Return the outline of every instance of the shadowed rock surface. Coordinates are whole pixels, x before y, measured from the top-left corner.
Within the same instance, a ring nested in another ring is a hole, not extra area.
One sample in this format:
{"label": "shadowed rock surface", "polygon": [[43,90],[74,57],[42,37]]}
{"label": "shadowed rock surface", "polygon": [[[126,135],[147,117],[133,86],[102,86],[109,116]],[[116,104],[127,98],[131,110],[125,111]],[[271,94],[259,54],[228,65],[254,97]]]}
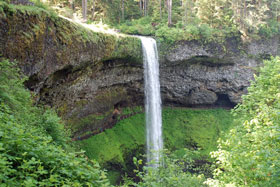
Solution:
{"label": "shadowed rock surface", "polygon": [[256,69],[261,64],[263,59],[268,57],[271,55],[275,56],[280,54],[279,41],[279,36],[269,39],[256,41],[252,41],[248,43],[243,43],[234,38],[230,38],[222,44],[214,43],[203,44],[196,41],[187,41],[179,43],[162,58],[161,69],[161,90],[166,104],[175,104],[183,106],[197,106],[201,105],[218,106],[233,106],[241,101],[241,96],[247,92],[247,88],[250,84]]}

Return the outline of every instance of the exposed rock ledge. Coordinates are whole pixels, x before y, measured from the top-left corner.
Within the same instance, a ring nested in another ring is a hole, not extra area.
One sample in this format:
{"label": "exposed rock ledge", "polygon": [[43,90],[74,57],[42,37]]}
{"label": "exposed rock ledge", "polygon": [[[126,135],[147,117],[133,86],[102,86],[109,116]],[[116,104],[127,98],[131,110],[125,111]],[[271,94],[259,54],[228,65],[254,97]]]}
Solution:
{"label": "exposed rock ledge", "polygon": [[[37,93],[38,101],[56,108],[60,115],[65,119],[75,136],[79,136],[88,131],[102,129],[107,122],[111,120],[114,108],[123,106],[142,105],[144,100],[142,58],[141,43],[139,39],[132,37],[98,33],[88,30],[61,18],[56,17],[43,10],[18,6],[10,6],[0,1],[0,53],[3,57],[18,61],[23,71],[30,78],[26,83],[27,87]],[[269,40],[253,41],[245,45],[233,39],[229,39],[222,45],[214,43],[206,44],[201,44],[197,41],[180,42],[162,56],[160,68],[161,76],[161,88],[163,103],[169,105],[192,106],[232,106],[240,101],[240,96],[245,93],[253,76],[254,70],[265,56],[279,54],[279,36]]]}
{"label": "exposed rock ledge", "polygon": [[241,95],[245,94],[257,67],[259,66],[263,59],[280,54],[279,40],[279,36],[270,39],[253,41],[246,43],[242,43],[234,38],[230,38],[221,45],[221,44],[214,43],[202,44],[197,41],[181,42],[179,43],[162,58],[161,69],[161,91],[162,91],[165,103],[175,103],[183,106],[187,105],[191,106],[204,105],[210,105],[214,106],[225,105],[232,106],[241,101]]}

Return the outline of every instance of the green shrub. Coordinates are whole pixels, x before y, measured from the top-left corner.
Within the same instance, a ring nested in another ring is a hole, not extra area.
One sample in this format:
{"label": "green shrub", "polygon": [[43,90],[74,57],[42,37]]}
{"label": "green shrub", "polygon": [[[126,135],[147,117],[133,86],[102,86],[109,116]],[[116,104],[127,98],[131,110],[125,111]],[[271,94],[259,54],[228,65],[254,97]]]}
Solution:
{"label": "green shrub", "polygon": [[242,97],[243,101],[242,104],[238,105],[233,112],[235,116],[239,118],[240,125],[231,130],[224,141],[221,140],[219,146],[219,150],[212,153],[212,156],[218,160],[219,167],[216,171],[216,180],[208,180],[208,184],[211,186],[223,186],[227,184],[234,186],[279,186],[280,182],[280,108],[280,58],[278,57],[264,62],[265,66],[261,68],[259,76],[254,78],[255,80],[248,89],[248,94]]}
{"label": "green shrub", "polygon": [[60,120],[55,113],[49,110],[45,111],[32,105],[31,98],[29,92],[22,86],[25,79],[19,72],[15,65],[3,59],[0,63],[0,182],[1,186],[109,186],[105,173],[100,168],[97,162],[88,161],[83,157],[83,153],[75,153],[62,148],[67,147],[66,142],[69,138],[64,130]]}
{"label": "green shrub", "polygon": [[184,30],[183,30],[179,28],[174,27],[170,28],[165,24],[158,27],[158,29],[156,31],[155,36],[159,37],[162,41],[164,41],[168,43],[174,43],[176,41],[183,40],[185,39],[185,35]]}
{"label": "green shrub", "polygon": [[[184,187],[189,186],[196,187],[200,187],[205,186],[203,183],[205,179],[203,175],[192,174],[187,170],[193,167],[194,161],[191,157],[192,151],[187,151],[183,157],[179,159],[175,157],[166,151],[161,154],[162,156],[160,163],[158,167],[144,166],[144,171],[134,170],[137,174],[141,181],[138,183],[134,183],[130,181],[125,181],[124,186],[132,185],[140,187],[150,186],[157,187],[171,187],[169,186]],[[143,161],[134,158],[134,164],[139,168]],[[157,163],[151,162],[153,163],[148,163],[148,165],[152,165]]]}
{"label": "green shrub", "polygon": [[54,111],[50,110],[51,109],[43,110],[41,109],[39,114],[37,116],[37,123],[43,128],[47,135],[51,136],[53,141],[57,144],[62,146],[63,148],[67,148],[67,142],[71,141],[70,140],[69,136],[70,134],[70,132],[66,132],[65,128],[64,130],[64,126],[61,122],[61,120]]}
{"label": "green shrub", "polygon": [[142,18],[137,20],[127,21],[119,26],[118,27],[121,31],[121,32],[129,34],[140,35],[149,36],[154,35],[154,28],[151,23],[151,18],[149,17],[144,17]]}
{"label": "green shrub", "polygon": [[280,29],[280,23],[275,20],[270,20],[272,21],[267,22],[269,23],[261,24],[259,27],[258,33],[262,36],[266,37],[270,37],[274,36],[274,35],[279,33]]}

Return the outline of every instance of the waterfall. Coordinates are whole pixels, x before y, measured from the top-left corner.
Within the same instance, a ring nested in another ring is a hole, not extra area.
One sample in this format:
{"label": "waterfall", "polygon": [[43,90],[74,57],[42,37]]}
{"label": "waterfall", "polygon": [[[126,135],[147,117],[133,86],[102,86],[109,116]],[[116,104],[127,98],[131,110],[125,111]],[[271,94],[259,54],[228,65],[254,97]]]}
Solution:
{"label": "waterfall", "polygon": [[160,91],[159,72],[159,68],[157,47],[155,39],[144,37],[140,37],[142,43],[142,47],[144,59],[144,70],[145,92],[145,102],[146,128],[147,150],[147,162],[155,161],[154,167],[157,167],[160,161],[160,152],[163,148],[162,131],[162,119],[161,100]]}

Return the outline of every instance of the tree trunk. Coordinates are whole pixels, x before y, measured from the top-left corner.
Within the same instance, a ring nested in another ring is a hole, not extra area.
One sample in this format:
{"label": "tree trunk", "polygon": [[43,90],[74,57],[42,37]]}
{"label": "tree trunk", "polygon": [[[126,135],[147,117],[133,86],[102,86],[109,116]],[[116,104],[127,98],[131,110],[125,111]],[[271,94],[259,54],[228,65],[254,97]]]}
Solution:
{"label": "tree trunk", "polygon": [[149,14],[147,13],[148,7],[148,0],[144,0],[144,16],[147,16]]}
{"label": "tree trunk", "polygon": [[160,20],[162,20],[162,2],[163,1],[159,0],[160,8]]}
{"label": "tree trunk", "polygon": [[148,16],[148,0],[144,0],[144,8],[143,6],[144,12],[144,16]]}
{"label": "tree trunk", "polygon": [[241,0],[240,3],[240,7],[239,5],[240,11],[240,22],[241,28],[243,31],[244,27],[244,17],[245,19],[244,12],[244,0]]}
{"label": "tree trunk", "polygon": [[143,15],[146,16],[146,0],[143,0]]}
{"label": "tree trunk", "polygon": [[70,0],[70,7],[73,11],[74,13],[75,11],[75,0]]}
{"label": "tree trunk", "polygon": [[237,0],[237,12],[238,18],[238,22],[242,27],[242,19],[241,21],[242,17],[243,12],[242,14],[242,9],[241,5],[242,7],[242,2],[239,0]]}
{"label": "tree trunk", "polygon": [[94,20],[95,12],[95,0],[93,0],[92,10],[91,14],[92,12],[92,20]]}
{"label": "tree trunk", "polygon": [[188,7],[187,0],[184,0],[186,1],[181,3],[183,3],[182,6],[183,6],[184,16],[183,15],[184,19],[183,22],[185,26],[187,25],[188,21],[188,16],[187,18],[188,14],[187,16],[188,11]]}
{"label": "tree trunk", "polygon": [[143,5],[142,0],[139,0],[139,5],[140,13],[143,17]]}
{"label": "tree trunk", "polygon": [[171,26],[172,24],[172,0],[168,0],[168,26]]}
{"label": "tree trunk", "polygon": [[87,20],[87,0],[82,0],[82,9],[83,21],[86,22]]}
{"label": "tree trunk", "polygon": [[244,0],[244,6],[243,13],[244,11],[243,16],[243,27],[246,35],[246,26],[245,22],[246,24],[247,12],[247,7],[246,0]]}
{"label": "tree trunk", "polygon": [[121,10],[122,16],[122,21],[124,21],[124,0],[122,0],[122,6]]}
{"label": "tree trunk", "polygon": [[278,1],[276,5],[275,16],[277,22],[280,22],[279,8],[279,6],[280,2]]}

